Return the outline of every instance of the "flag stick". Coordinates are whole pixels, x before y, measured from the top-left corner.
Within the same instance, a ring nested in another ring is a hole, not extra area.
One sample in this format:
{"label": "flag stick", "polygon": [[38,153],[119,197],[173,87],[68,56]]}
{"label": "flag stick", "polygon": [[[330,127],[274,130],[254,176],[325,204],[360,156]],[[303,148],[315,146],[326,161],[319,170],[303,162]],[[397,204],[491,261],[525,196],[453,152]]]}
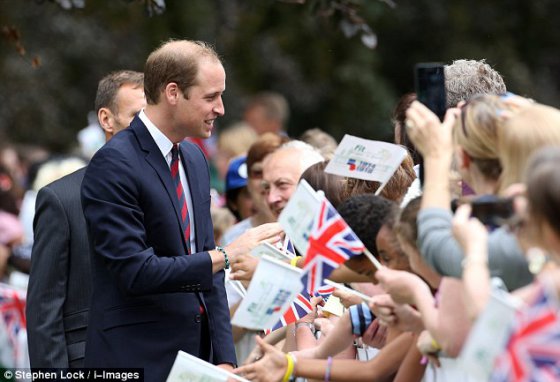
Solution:
{"label": "flag stick", "polygon": [[367,248],[364,248],[364,253],[373,264],[376,268],[378,270],[382,268],[383,266],[374,256]]}
{"label": "flag stick", "polygon": [[388,182],[387,180],[386,182],[382,183],[376,191],[375,194],[377,196],[379,196],[381,192]]}
{"label": "flag stick", "polygon": [[371,297],[364,294],[353,289],[348,288],[345,286],[341,284],[332,281],[328,279],[325,279],[324,282],[328,285],[344,291],[357,296],[368,303],[371,302]]}

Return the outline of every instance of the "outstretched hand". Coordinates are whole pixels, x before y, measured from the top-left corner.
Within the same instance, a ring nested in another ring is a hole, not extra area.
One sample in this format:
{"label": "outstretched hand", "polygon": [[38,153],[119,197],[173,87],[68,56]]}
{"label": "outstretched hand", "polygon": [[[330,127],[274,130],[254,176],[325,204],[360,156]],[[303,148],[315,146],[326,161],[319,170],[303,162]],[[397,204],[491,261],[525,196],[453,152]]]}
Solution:
{"label": "outstretched hand", "polygon": [[226,247],[227,253],[231,257],[230,261],[242,254],[248,254],[251,250],[264,241],[268,242],[272,244],[281,240],[283,235],[283,230],[279,223],[268,223],[249,229]]}
{"label": "outstretched hand", "polygon": [[243,377],[251,381],[259,381],[274,382],[281,381],[286,371],[287,365],[286,355],[282,352],[266,342],[258,336],[256,338],[256,342],[263,356],[258,361],[238,368],[233,370],[234,373]]}

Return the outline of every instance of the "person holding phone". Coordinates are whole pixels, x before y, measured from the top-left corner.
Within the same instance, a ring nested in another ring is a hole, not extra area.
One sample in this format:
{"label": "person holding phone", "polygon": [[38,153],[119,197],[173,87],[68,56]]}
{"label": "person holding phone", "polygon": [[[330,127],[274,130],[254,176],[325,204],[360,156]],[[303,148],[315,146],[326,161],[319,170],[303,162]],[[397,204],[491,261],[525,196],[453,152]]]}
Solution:
{"label": "person holding phone", "polygon": [[[560,272],[556,264],[541,270],[534,283],[512,294],[523,302],[517,310],[511,322],[509,340],[495,361],[489,380],[520,380],[518,371],[512,363],[522,364],[522,380],[543,380],[544,376],[550,380],[560,380],[559,358],[557,353],[551,352],[546,355],[546,362],[543,362],[543,349],[553,349],[559,330],[558,296],[560,292]],[[550,146],[539,150],[528,160],[524,178],[526,188],[524,202],[516,205],[524,205],[527,209],[515,211],[522,217],[522,235],[528,233],[526,228],[531,229],[530,241],[532,246],[546,251],[550,262],[557,264],[560,259],[560,181],[560,146],[554,141],[555,146]],[[469,206],[461,206],[454,218],[454,231],[465,250],[470,265],[465,270],[467,274],[463,281],[467,290],[466,297],[472,302],[471,306],[476,308],[476,315],[480,314],[485,308],[490,296],[490,287],[488,275],[488,264],[491,254],[485,251],[485,242],[489,236],[479,220],[470,218]]]}
{"label": "person holding phone", "polygon": [[[463,254],[451,231],[452,214],[450,208],[449,176],[452,162],[455,156],[456,167],[462,177],[479,195],[496,194],[499,186],[498,180],[501,173],[501,164],[498,158],[497,142],[499,111],[504,112],[511,108],[499,96],[483,95],[472,99],[457,109],[449,109],[442,124],[436,115],[420,102],[415,101],[407,111],[407,132],[410,138],[424,157],[426,176],[421,210],[418,217],[418,242],[421,253],[427,262],[439,273],[446,276],[461,277]],[[509,290],[517,289],[531,282],[532,276],[528,269],[527,262],[515,237],[505,227],[492,231],[489,241],[490,266],[493,276],[501,277]]]}

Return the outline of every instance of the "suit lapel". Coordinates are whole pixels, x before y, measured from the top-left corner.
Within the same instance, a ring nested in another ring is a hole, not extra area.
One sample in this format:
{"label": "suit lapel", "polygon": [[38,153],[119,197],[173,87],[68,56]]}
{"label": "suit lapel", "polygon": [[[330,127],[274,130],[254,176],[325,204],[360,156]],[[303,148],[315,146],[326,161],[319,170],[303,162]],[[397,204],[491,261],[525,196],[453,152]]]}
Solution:
{"label": "suit lapel", "polygon": [[[131,123],[131,128],[136,135],[141,148],[146,154],[145,159],[155,171],[165,190],[170,201],[173,205],[177,221],[181,233],[183,230],[181,223],[181,218],[179,214],[179,206],[174,185],[169,167],[159,148],[153,139],[151,135],[143,123],[137,115]],[[184,235],[180,235],[186,251],[187,248],[186,243]]]}

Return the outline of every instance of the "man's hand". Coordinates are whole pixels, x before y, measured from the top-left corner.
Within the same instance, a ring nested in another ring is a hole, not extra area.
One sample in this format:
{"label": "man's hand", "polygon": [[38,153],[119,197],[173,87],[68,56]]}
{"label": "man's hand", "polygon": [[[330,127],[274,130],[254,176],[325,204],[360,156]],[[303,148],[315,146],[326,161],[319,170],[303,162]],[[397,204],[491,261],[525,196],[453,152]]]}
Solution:
{"label": "man's hand", "polygon": [[[272,244],[277,242],[282,239],[282,227],[277,223],[267,223],[246,231],[237,239],[223,249],[226,252],[230,265],[236,263],[238,257],[244,255],[248,255],[251,250],[264,241],[268,242]],[[225,260],[226,256],[221,251],[215,250],[210,250],[209,252],[212,262],[212,271],[215,273],[224,269],[226,265]]]}

